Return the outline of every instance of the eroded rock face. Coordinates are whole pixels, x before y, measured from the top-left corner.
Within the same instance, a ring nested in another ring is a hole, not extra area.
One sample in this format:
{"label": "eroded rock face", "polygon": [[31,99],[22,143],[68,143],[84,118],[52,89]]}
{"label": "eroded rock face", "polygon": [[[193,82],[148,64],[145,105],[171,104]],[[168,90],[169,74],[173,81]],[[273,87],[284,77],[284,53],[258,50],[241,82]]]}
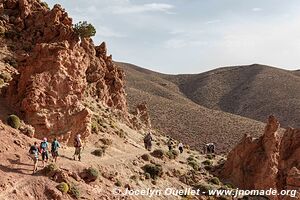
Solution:
{"label": "eroded rock face", "polygon": [[2,4],[4,11],[9,19],[1,21],[10,33],[7,39],[8,42],[15,44],[15,55],[19,65],[18,70],[19,74],[14,77],[6,93],[6,99],[10,106],[21,113],[19,113],[24,120],[35,128],[35,137],[39,138],[46,137],[52,138],[57,136],[60,140],[73,142],[69,138],[72,138],[77,134],[82,134],[83,138],[89,135],[90,131],[91,117],[91,112],[83,102],[88,98],[96,99],[100,103],[122,111],[126,116],[127,112],[127,107],[124,89],[124,73],[113,62],[111,56],[107,56],[107,52],[105,42],[95,48],[92,40],[88,38],[80,40],[72,28],[72,20],[60,5],[55,5],[51,11],[44,4],[34,0],[9,0]]}
{"label": "eroded rock face", "polygon": [[130,122],[132,126],[133,129],[139,130],[143,128],[151,128],[151,123],[148,110],[147,104],[144,102],[145,103],[138,104],[136,107],[135,112],[134,110],[133,115],[130,119]]}
{"label": "eroded rock face", "polygon": [[[245,189],[267,189],[271,188],[280,190],[285,189],[295,189],[300,190],[300,183],[299,185],[300,175],[299,171],[300,167],[300,130],[289,128],[281,138],[277,132],[280,124],[274,116],[270,116],[263,135],[259,138],[255,139],[249,136],[245,136],[237,146],[229,153],[228,158],[220,175],[226,180],[231,182],[237,187]],[[288,197],[272,196],[271,199],[288,199]]]}

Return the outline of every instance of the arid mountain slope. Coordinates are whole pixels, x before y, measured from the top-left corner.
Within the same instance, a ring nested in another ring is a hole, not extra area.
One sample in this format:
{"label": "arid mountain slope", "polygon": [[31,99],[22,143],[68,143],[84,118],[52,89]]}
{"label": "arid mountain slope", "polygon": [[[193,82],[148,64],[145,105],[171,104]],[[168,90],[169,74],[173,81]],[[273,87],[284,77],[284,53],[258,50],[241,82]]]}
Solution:
{"label": "arid mountain slope", "polygon": [[241,139],[244,134],[250,134],[256,136],[263,131],[264,124],[260,122],[231,114],[206,108],[197,104],[185,97],[178,86],[172,82],[165,79],[163,75],[144,69],[139,68],[133,65],[122,63],[118,63],[119,66],[123,68],[126,74],[126,88],[128,104],[131,108],[135,107],[135,104],[145,101],[149,104],[149,109],[152,122],[155,128],[162,130],[165,134],[170,135],[185,142],[190,144],[199,150],[202,150],[202,145],[207,142],[215,142],[219,152],[225,152],[229,150]]}
{"label": "arid mountain slope", "polygon": [[262,65],[255,64],[253,65],[221,68],[200,74],[191,75],[163,76],[163,77],[175,83],[179,87],[181,92],[194,102],[208,108],[220,110],[260,121],[264,121],[267,115],[273,114],[278,117],[283,127],[291,126],[296,127],[300,126],[300,121],[298,116],[300,115],[300,82],[299,71],[290,71]]}

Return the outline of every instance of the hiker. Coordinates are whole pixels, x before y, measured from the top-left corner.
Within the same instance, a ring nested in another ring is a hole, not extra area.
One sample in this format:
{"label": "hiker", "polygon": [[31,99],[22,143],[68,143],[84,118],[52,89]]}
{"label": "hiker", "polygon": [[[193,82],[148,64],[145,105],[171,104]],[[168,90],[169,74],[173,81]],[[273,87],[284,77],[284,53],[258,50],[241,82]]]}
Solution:
{"label": "hiker", "polygon": [[81,135],[79,134],[75,137],[74,141],[75,153],[74,151],[73,159],[76,160],[76,156],[78,156],[79,161],[81,161],[81,153],[83,145],[83,143],[81,139]]}
{"label": "hiker", "polygon": [[48,152],[48,145],[47,138],[43,138],[43,140],[40,145],[40,151],[42,155],[43,167],[45,167],[45,165],[48,161],[49,157]]}
{"label": "hiker", "polygon": [[38,143],[36,142],[33,143],[35,144],[31,146],[29,152],[31,158],[33,159],[34,163],[33,174],[36,173],[38,166],[38,162],[39,152]]}
{"label": "hiker", "polygon": [[180,142],[178,146],[178,148],[181,154],[182,152],[183,154],[183,143]]}
{"label": "hiker", "polygon": [[173,143],[172,138],[170,138],[167,143],[167,144],[169,151],[172,150],[173,146]]}
{"label": "hiker", "polygon": [[151,132],[150,132],[144,137],[144,141],[145,149],[148,149],[146,150],[151,151],[152,146],[152,142],[153,140]]}
{"label": "hiker", "polygon": [[205,143],[204,152],[205,153],[211,154],[215,153],[215,147],[214,143],[207,143],[206,145]]}
{"label": "hiker", "polygon": [[58,152],[58,148],[59,148],[61,147],[59,142],[58,142],[57,138],[55,138],[51,145],[51,152],[53,159],[55,163],[57,162]]}

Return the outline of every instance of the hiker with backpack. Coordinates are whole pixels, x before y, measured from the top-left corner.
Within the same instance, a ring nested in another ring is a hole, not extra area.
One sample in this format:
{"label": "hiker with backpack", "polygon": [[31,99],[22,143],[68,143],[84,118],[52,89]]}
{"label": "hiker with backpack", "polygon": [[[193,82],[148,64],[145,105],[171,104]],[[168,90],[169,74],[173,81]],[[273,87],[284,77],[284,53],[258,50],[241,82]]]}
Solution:
{"label": "hiker with backpack", "polygon": [[76,160],[76,156],[78,156],[78,160],[81,161],[81,153],[83,145],[83,143],[81,139],[81,135],[79,134],[75,137],[74,142],[75,151],[73,156],[73,160]]}
{"label": "hiker with backpack", "polygon": [[44,138],[40,145],[40,151],[42,155],[43,167],[45,167],[45,165],[48,161],[49,157],[48,152],[48,145],[47,138]]}
{"label": "hiker with backpack", "polygon": [[183,154],[183,143],[180,142],[178,146],[178,148],[181,154],[182,152]]}
{"label": "hiker with backpack", "polygon": [[173,147],[173,143],[172,138],[168,138],[170,139],[168,140],[167,144],[169,151],[171,151]]}
{"label": "hiker with backpack", "polygon": [[34,162],[33,174],[35,174],[37,170],[38,166],[39,151],[38,144],[37,142],[34,142],[34,145],[31,146],[29,152],[30,156]]}
{"label": "hiker with backpack", "polygon": [[215,152],[215,144],[213,143],[207,143],[206,145],[205,143],[204,149],[204,153],[207,154],[214,154]]}
{"label": "hiker with backpack", "polygon": [[152,142],[153,140],[151,132],[149,132],[144,138],[144,145],[146,150],[151,151],[152,147]]}
{"label": "hiker with backpack", "polygon": [[55,163],[57,162],[57,158],[59,154],[58,153],[58,148],[59,148],[61,147],[59,142],[58,142],[57,138],[55,138],[51,145],[51,152],[53,159]]}

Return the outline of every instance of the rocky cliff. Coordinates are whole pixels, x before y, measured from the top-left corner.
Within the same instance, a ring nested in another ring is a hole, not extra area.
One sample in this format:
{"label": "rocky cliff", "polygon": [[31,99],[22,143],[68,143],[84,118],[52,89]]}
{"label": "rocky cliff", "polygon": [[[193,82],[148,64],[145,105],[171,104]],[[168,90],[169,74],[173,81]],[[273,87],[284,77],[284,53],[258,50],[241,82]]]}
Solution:
{"label": "rocky cliff", "polygon": [[15,74],[6,91],[6,99],[10,107],[14,109],[21,117],[27,123],[31,124],[36,129],[35,137],[40,138],[46,136],[51,138],[57,137],[65,141],[79,133],[85,137],[90,133],[91,111],[84,103],[85,99],[90,98],[105,106],[120,110],[126,117],[127,113],[127,108],[124,89],[124,73],[113,62],[111,56],[107,56],[107,52],[105,42],[96,47],[90,38],[80,38],[75,32],[72,25],[72,20],[60,5],[56,5],[50,10],[45,3],[40,2],[36,0],[8,0],[6,1],[0,0],[0,25],[3,31],[3,41],[10,47],[13,54],[12,59],[16,60],[18,73]]}
{"label": "rocky cliff", "polygon": [[[263,135],[260,138],[256,139],[246,135],[241,141],[229,154],[221,175],[225,180],[233,183],[237,187],[245,189],[267,189],[271,188],[280,190],[287,189],[300,189],[300,130],[290,128],[286,130],[282,137],[278,134],[279,124],[278,120],[274,116],[270,116]],[[289,196],[273,196],[272,199],[289,199]]]}

